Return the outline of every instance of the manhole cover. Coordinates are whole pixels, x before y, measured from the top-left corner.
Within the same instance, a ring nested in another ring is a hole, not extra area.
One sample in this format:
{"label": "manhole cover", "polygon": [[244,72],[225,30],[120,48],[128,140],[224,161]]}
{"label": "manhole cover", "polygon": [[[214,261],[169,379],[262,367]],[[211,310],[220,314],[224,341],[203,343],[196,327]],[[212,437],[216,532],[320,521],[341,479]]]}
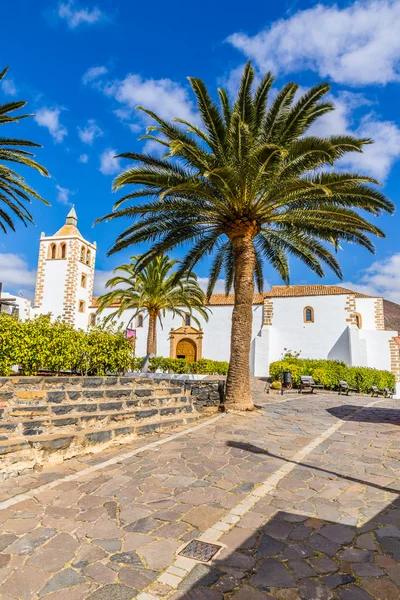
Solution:
{"label": "manhole cover", "polygon": [[221,546],[213,544],[207,543],[197,540],[192,540],[181,552],[180,550],[179,555],[197,560],[201,562],[209,562],[214,556],[221,548]]}

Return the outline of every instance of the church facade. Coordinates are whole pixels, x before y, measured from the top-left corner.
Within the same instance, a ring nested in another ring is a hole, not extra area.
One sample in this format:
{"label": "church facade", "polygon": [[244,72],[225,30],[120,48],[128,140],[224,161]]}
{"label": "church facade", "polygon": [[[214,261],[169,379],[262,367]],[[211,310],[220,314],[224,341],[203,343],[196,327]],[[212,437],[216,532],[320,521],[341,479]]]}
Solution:
{"label": "church facade", "polygon": [[[254,295],[251,353],[250,360],[252,374],[256,376],[268,376],[270,362],[281,359],[285,351],[300,352],[300,357],[307,358],[341,360],[351,366],[365,366],[391,370],[396,376],[400,394],[400,306],[377,297],[373,297],[335,285],[301,285],[297,286],[273,286],[269,291]],[[116,308],[106,309],[101,315],[97,315],[97,300],[93,296],[96,244],[84,240],[78,229],[76,212],[73,207],[66,219],[66,223],[52,236],[41,234],[34,306],[30,314],[51,314],[54,318],[59,317],[78,328],[88,328]],[[204,358],[222,361],[229,361],[231,319],[233,307],[233,295],[214,294],[208,303],[209,315],[208,322],[199,316],[199,327],[188,314],[183,318],[167,313],[162,324],[158,324],[158,356],[196,360]],[[148,318],[145,312],[134,317],[134,311],[126,310],[119,320],[123,327],[135,331],[137,356],[145,356],[148,325]]]}

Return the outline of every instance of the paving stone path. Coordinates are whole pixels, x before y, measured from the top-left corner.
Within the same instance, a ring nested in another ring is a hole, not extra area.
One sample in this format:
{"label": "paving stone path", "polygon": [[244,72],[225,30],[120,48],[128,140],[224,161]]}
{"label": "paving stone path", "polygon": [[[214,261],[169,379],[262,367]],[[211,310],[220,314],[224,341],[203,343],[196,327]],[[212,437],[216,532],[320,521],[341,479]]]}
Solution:
{"label": "paving stone path", "polygon": [[[256,391],[257,411],[247,415],[231,414],[185,431],[177,430],[95,455],[83,457],[0,483],[0,567],[0,599],[93,600],[228,600],[398,600],[400,593],[400,406],[396,400],[372,401],[367,397],[340,397],[334,394],[273,397]],[[177,556],[188,541],[202,537],[223,546],[210,563],[204,564]],[[156,439],[166,441],[161,446],[145,447]]]}

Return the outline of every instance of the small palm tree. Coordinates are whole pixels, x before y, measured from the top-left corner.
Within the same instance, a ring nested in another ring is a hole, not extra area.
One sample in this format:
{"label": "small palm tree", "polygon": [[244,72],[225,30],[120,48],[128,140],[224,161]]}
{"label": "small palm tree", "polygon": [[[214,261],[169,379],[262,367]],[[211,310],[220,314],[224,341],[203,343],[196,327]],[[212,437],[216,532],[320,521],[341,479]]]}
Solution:
{"label": "small palm tree", "polygon": [[[145,137],[155,140],[167,151],[163,158],[146,154],[126,153],[119,155],[132,161],[134,165],[115,178],[113,190],[134,186],[114,207],[114,212],[105,216],[107,220],[126,217],[135,220],[117,239],[110,253],[147,241],[152,243],[151,249],[136,263],[139,269],[144,267],[160,253],[184,244],[190,244],[191,248],[180,266],[181,270],[191,269],[205,256],[213,254],[208,291],[209,296],[222,270],[225,274],[227,292],[234,286],[235,302],[232,318],[230,363],[226,385],[226,406],[241,409],[252,409],[249,361],[252,326],[252,305],[255,281],[261,292],[263,285],[263,261],[277,270],[285,283],[289,282],[288,254],[298,258],[319,276],[324,276],[323,263],[331,268],[337,276],[342,277],[340,266],[329,246],[337,252],[341,240],[374,250],[370,235],[384,236],[383,232],[361,215],[359,208],[377,217],[382,211],[393,213],[394,205],[374,187],[376,181],[365,175],[332,170],[335,162],[348,152],[360,152],[371,140],[338,134],[323,139],[306,133],[312,124],[321,116],[334,109],[331,103],[323,100],[330,87],[325,82],[317,85],[295,100],[298,84],[287,83],[270,104],[267,99],[274,78],[268,73],[253,92],[254,73],[251,64],[246,64],[236,99],[231,103],[226,90],[218,89],[220,105],[215,104],[202,80],[190,78],[190,82],[197,99],[200,126],[176,118],[178,125],[164,120],[152,111],[141,108],[155,123]],[[147,202],[136,205],[120,206],[127,201],[148,197]]]}
{"label": "small palm tree", "polygon": [[147,311],[149,318],[149,322],[147,342],[147,354],[157,354],[157,319],[162,324],[162,319],[167,311],[184,318],[186,314],[190,314],[195,322],[199,325],[199,321],[192,313],[196,310],[207,322],[208,318],[208,311],[204,305],[205,295],[197,281],[197,276],[191,271],[180,271],[178,282],[174,268],[180,262],[163,255],[158,255],[145,267],[141,271],[137,270],[138,257],[132,257],[131,263],[119,266],[114,271],[116,275],[107,282],[106,286],[114,288],[121,286],[105,294],[98,299],[99,305],[98,312],[100,313],[106,308],[117,305],[119,307],[103,320],[106,322],[122,315],[125,310],[134,309],[133,319],[142,311]]}
{"label": "small palm tree", "polygon": [[[48,205],[49,203],[27,184],[24,178],[6,163],[13,163],[30,167],[36,170],[44,176],[49,176],[46,169],[33,159],[34,154],[20,148],[33,147],[42,147],[38,144],[24,139],[17,139],[2,137],[0,141],[0,229],[7,234],[7,228],[15,231],[14,216],[20,219],[26,226],[28,222],[33,223],[33,219],[25,204],[31,202],[31,197],[38,199]],[[26,105],[26,101],[16,101],[0,105],[0,124],[18,123],[22,119],[32,116],[27,114],[19,115],[11,114]],[[8,66],[0,74],[0,81],[6,76]]]}

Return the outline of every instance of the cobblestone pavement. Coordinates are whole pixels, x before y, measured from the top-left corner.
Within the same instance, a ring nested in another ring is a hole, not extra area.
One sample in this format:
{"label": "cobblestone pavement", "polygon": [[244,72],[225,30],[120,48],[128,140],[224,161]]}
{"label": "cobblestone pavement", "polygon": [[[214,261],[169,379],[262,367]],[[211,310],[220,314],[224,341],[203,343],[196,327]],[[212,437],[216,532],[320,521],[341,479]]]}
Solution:
{"label": "cobblestone pavement", "polygon": [[[166,443],[146,448],[156,438],[150,438],[96,455],[83,457],[0,483],[2,506],[0,513],[0,599],[93,600],[153,600],[161,597],[176,600],[368,600],[398,600],[400,596],[400,412],[397,401],[356,396],[345,398],[333,394],[275,397],[256,393],[260,408],[252,414],[231,414],[185,431],[157,437]],[[190,540],[201,538],[223,546],[211,563],[203,564],[176,555]]]}

